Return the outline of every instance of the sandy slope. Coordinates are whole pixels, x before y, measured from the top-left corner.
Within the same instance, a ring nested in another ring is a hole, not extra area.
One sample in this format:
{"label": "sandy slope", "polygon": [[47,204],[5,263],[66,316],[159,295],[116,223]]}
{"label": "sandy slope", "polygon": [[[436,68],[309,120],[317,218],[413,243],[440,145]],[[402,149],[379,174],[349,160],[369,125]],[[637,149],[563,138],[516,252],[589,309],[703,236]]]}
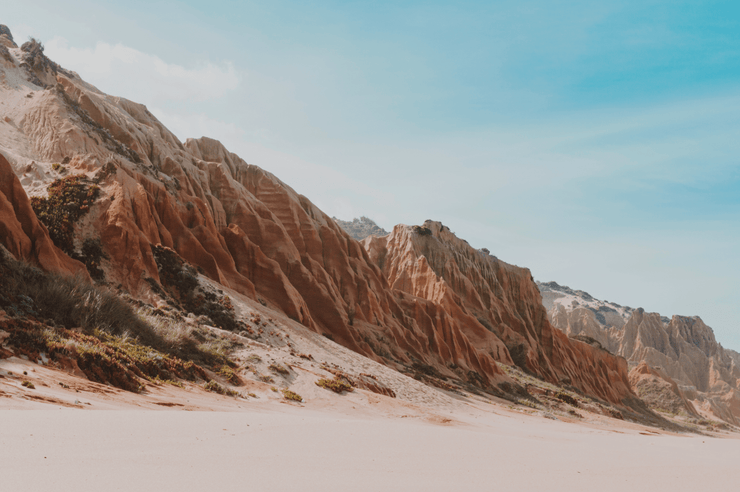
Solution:
{"label": "sandy slope", "polygon": [[[361,390],[340,396],[295,380],[293,387],[304,395],[305,403],[284,403],[277,394],[256,382],[246,381],[246,391],[254,391],[258,397],[245,399],[213,395],[190,383],[183,388],[149,385],[143,394],[133,394],[16,358],[0,360],[0,464],[3,490],[148,491],[217,490],[221,491],[266,490],[350,491],[379,490],[429,491],[502,490],[588,491],[647,490],[734,490],[740,482],[740,440],[736,434],[719,436],[677,435],[635,424],[590,414],[581,421],[550,420],[503,402],[444,394],[399,374],[395,386],[408,379],[406,396],[395,399]],[[20,380],[33,380],[36,390],[21,388]]]}
{"label": "sandy slope", "polygon": [[740,441],[733,439],[655,435],[636,429],[600,429],[500,411],[453,412],[460,423],[441,425],[410,418],[391,418],[312,409],[277,403],[256,404],[235,412],[134,411],[86,411],[67,409],[7,410],[0,413],[0,455],[4,490],[217,490],[222,491],[265,490],[355,491],[373,490],[438,491],[465,490],[601,490],[734,490],[740,482]]}

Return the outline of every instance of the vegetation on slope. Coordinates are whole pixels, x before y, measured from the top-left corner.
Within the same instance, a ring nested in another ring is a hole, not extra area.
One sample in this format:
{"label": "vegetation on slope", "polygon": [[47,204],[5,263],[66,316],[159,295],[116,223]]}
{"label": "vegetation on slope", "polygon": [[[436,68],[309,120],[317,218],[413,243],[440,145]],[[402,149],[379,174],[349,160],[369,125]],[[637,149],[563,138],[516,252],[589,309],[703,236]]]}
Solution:
{"label": "vegetation on slope", "polygon": [[208,332],[183,322],[181,315],[151,308],[134,301],[101,287],[92,285],[78,277],[64,276],[43,272],[32,266],[16,261],[4,248],[0,247],[0,309],[5,311],[7,318],[0,317],[0,329],[9,333],[5,345],[35,361],[47,357],[60,366],[77,366],[93,381],[108,383],[129,391],[141,391],[141,379],[165,381],[177,378],[192,380],[207,378],[201,365],[217,367],[232,366],[225,344],[216,342]]}
{"label": "vegetation on slope", "polygon": [[90,183],[88,179],[82,175],[74,175],[54,180],[47,188],[48,197],[32,197],[30,202],[37,217],[47,228],[54,244],[68,254],[73,254],[74,244],[74,224],[89,211],[90,207],[99,196],[100,190],[98,186]]}

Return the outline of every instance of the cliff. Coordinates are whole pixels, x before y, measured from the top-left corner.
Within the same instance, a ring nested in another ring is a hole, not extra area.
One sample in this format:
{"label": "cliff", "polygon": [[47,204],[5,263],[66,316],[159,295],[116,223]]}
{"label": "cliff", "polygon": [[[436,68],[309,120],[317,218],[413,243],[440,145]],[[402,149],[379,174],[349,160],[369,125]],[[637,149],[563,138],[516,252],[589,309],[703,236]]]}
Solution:
{"label": "cliff", "polygon": [[7,160],[4,156],[0,153],[0,242],[16,259],[23,260],[38,266],[45,270],[59,273],[87,275],[84,264],[72,259],[54,245],[46,228],[38,220],[33,210],[29,199]]}
{"label": "cliff", "polygon": [[[654,371],[659,371],[677,384],[683,398],[691,399],[694,407],[736,425],[740,416],[740,399],[737,392],[740,387],[740,366],[734,352],[723,348],[717,341],[712,330],[698,317],[675,316],[668,318],[656,313],[648,313],[641,309],[626,308],[606,301],[599,301],[584,293],[560,286],[554,283],[539,284],[543,297],[549,299],[549,316],[553,325],[570,336],[585,335],[597,340],[610,351],[626,358],[632,367],[645,363]],[[598,316],[607,312],[611,317]]]}
{"label": "cliff", "polygon": [[422,226],[396,226],[390,235],[383,237],[369,237],[362,241],[371,258],[382,270],[393,290],[431,301],[445,309],[457,323],[459,330],[484,357],[507,364],[514,364],[539,377],[557,384],[571,385],[583,392],[613,402],[622,402],[631,397],[625,361],[589,344],[572,340],[550,325],[538,290],[529,270],[507,264],[484,251],[474,249],[439,222],[428,221]]}
{"label": "cliff", "polygon": [[[439,223],[428,223],[423,227],[397,226],[391,235],[355,241],[331,218],[268,171],[247,162],[210,137],[180,141],[142,105],[106,94],[46,58],[40,44],[7,44],[8,57],[0,60],[0,95],[5,103],[0,124],[0,151],[8,160],[3,166],[3,241],[16,257],[32,260],[49,269],[79,271],[83,262],[94,280],[145,301],[178,303],[168,294],[174,281],[178,289],[186,287],[189,270],[182,269],[183,260],[199,274],[284,313],[317,333],[322,333],[354,351],[420,378],[455,381],[496,393],[513,387],[497,363],[515,364],[540,377],[619,405],[632,400],[625,361],[589,344],[571,340],[550,325],[529,270],[509,265],[467,245]],[[26,193],[47,225],[48,232],[33,214]]]}

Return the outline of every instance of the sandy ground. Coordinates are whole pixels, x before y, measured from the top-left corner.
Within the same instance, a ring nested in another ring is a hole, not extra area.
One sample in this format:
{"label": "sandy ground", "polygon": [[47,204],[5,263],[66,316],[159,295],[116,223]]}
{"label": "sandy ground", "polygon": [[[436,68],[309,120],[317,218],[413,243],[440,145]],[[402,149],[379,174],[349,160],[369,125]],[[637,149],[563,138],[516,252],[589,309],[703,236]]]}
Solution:
{"label": "sandy ground", "polygon": [[418,491],[483,490],[607,491],[716,490],[736,490],[740,481],[740,440],[641,434],[634,429],[608,430],[526,416],[493,413],[461,416],[461,423],[442,425],[411,419],[358,416],[273,403],[266,405],[256,404],[239,412],[140,411],[104,411],[64,409],[8,410],[0,412],[0,456],[3,490],[105,490],[334,491],[397,490]]}

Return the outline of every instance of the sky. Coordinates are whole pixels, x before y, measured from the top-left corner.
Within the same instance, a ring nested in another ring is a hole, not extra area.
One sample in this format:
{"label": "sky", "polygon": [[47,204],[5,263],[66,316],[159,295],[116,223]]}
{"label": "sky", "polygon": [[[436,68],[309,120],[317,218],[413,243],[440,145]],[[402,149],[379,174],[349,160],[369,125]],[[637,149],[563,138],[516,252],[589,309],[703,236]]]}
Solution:
{"label": "sky", "polygon": [[327,213],[344,220],[367,215],[388,231],[396,224],[421,224],[427,219],[440,220],[476,248],[486,247],[503,261],[530,268],[534,277],[587,291],[594,297],[667,315],[701,316],[724,346],[740,351],[740,304],[736,286],[740,271],[740,1],[444,1],[176,1],[40,1],[5,4],[0,22],[9,26],[18,42],[33,36],[43,41],[48,56],[105,92],[142,103],[180,138],[215,137],[248,162],[272,172]]}

